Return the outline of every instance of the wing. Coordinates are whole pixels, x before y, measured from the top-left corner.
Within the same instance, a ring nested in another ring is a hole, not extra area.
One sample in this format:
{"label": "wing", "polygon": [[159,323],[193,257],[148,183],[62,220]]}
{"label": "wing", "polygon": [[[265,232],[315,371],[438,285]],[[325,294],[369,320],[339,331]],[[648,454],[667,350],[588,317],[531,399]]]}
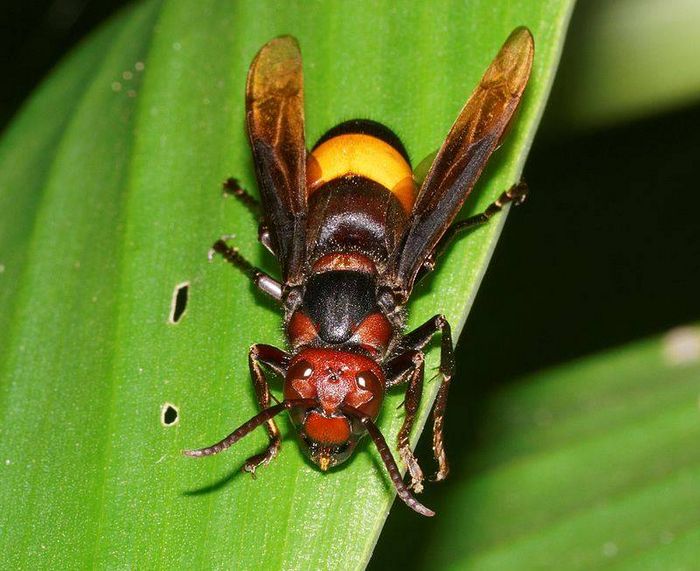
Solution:
{"label": "wing", "polygon": [[400,246],[393,255],[388,268],[388,279],[407,297],[411,290],[417,273],[456,216],[485,166],[490,156],[500,143],[517,108],[528,80],[534,54],[534,41],[528,28],[520,27],[513,31],[483,76],[481,81],[463,108],[436,157],[421,187]]}
{"label": "wing", "polygon": [[301,54],[296,39],[290,36],[284,36],[272,40],[263,46],[253,61],[248,74],[246,92],[247,125],[265,217],[273,248],[281,265],[284,283],[294,285],[300,280],[304,262],[306,214],[305,169],[306,153],[304,127],[303,79]]}

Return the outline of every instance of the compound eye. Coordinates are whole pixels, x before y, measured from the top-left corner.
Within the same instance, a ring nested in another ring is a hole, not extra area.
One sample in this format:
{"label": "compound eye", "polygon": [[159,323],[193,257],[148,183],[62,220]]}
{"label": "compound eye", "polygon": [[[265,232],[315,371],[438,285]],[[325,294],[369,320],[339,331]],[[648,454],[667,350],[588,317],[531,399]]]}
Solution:
{"label": "compound eye", "polygon": [[374,395],[382,393],[382,386],[380,381],[376,375],[370,370],[364,370],[356,374],[356,381],[359,388],[365,390],[369,391]]}
{"label": "compound eye", "polygon": [[302,359],[290,367],[287,373],[287,377],[290,379],[306,379],[310,378],[313,374],[314,370],[312,364],[307,361]]}
{"label": "compound eye", "polygon": [[[284,384],[284,397],[289,400],[298,399],[309,399],[316,397],[316,389],[313,378],[314,370],[313,365],[308,361],[302,359],[292,364],[287,371]],[[294,422],[301,423],[301,415],[297,417]],[[293,411],[292,416],[296,414]],[[299,411],[298,408],[293,410]]]}
{"label": "compound eye", "polygon": [[347,401],[350,406],[353,406],[372,418],[376,420],[383,398],[384,388],[382,382],[375,372],[369,370],[364,370],[356,373],[356,384],[358,389],[353,394]]}

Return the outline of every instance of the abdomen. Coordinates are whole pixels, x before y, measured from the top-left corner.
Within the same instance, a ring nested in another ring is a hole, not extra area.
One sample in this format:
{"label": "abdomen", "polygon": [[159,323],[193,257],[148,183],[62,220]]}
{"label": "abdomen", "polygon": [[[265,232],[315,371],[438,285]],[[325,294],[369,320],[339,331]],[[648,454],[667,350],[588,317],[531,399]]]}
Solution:
{"label": "abdomen", "polygon": [[312,265],[322,258],[334,253],[362,253],[379,266],[384,262],[401,237],[416,196],[416,188],[408,157],[399,139],[386,127],[369,120],[355,120],[340,124],[322,137],[308,157],[307,164],[308,227],[309,259]]}

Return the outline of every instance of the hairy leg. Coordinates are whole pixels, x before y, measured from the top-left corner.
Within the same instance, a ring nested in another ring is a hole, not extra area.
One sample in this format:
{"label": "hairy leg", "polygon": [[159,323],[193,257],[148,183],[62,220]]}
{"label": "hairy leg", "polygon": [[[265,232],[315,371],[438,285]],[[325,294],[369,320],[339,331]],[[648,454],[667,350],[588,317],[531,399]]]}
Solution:
{"label": "hairy leg", "polygon": [[422,352],[409,350],[392,359],[386,366],[387,374],[387,386],[395,386],[404,382],[408,382],[404,403],[405,415],[404,421],[398,435],[397,442],[398,450],[404,464],[410,473],[411,481],[410,487],[417,493],[422,492],[424,475],[410,446],[409,439],[421,399],[424,376],[424,356]]}
{"label": "hairy leg", "polygon": [[[249,353],[249,370],[261,411],[267,409],[270,405],[271,396],[267,379],[261,367],[261,363],[266,365],[278,373],[283,375],[290,357],[287,353],[273,346],[261,344],[251,346]],[[264,452],[250,457],[243,466],[243,471],[248,472],[254,477],[256,469],[261,465],[266,465],[277,456],[280,446],[280,432],[274,420],[270,418],[265,424],[269,438],[269,444]]]}
{"label": "hairy leg", "polygon": [[210,258],[216,253],[220,254],[227,261],[247,276],[254,284],[259,289],[277,301],[281,301],[282,297],[282,284],[263,271],[251,264],[246,258],[242,256],[237,248],[229,246],[226,242],[224,237],[215,242],[210,253]]}
{"label": "hairy leg", "polygon": [[528,185],[523,181],[515,184],[499,196],[497,200],[492,203],[482,212],[461,221],[455,222],[445,233],[429,257],[424,263],[419,272],[416,283],[433,270],[438,259],[456,238],[474,228],[482,225],[486,223],[507,204],[512,202],[517,205],[521,204],[526,198],[528,191]]}
{"label": "hairy leg", "polygon": [[404,350],[422,351],[436,333],[441,333],[441,356],[439,370],[442,380],[433,409],[433,448],[434,456],[438,464],[438,470],[433,479],[437,481],[444,480],[450,471],[444,447],[444,418],[450,383],[454,375],[455,363],[450,326],[444,315],[436,315],[413,331],[404,336],[399,346]]}

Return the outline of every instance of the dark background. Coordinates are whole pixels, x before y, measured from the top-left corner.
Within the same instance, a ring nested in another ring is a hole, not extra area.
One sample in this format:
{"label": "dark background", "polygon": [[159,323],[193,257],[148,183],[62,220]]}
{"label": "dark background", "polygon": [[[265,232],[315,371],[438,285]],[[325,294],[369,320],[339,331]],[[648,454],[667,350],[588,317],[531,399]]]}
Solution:
{"label": "dark background", "polygon": [[[450,400],[468,408],[460,423],[447,420],[447,434],[456,473],[473,443],[479,421],[479,402],[492,390],[516,379],[520,375],[667,330],[671,327],[700,320],[700,245],[697,216],[700,211],[700,194],[696,173],[699,154],[700,105],[588,132],[564,132],[545,114],[543,129],[532,149],[524,174],[532,193],[525,205],[512,212],[458,345],[458,375]],[[28,94],[71,47],[126,2],[121,1],[45,0],[7,2],[0,35],[1,52],[6,56],[0,102],[0,127],[4,128]],[[421,533],[430,534],[430,524],[406,510],[396,511],[389,520],[373,559],[412,568],[411,550],[400,547],[419,544]],[[439,509],[439,499],[428,487],[426,503]],[[421,457],[430,457],[428,440],[423,438]]]}

